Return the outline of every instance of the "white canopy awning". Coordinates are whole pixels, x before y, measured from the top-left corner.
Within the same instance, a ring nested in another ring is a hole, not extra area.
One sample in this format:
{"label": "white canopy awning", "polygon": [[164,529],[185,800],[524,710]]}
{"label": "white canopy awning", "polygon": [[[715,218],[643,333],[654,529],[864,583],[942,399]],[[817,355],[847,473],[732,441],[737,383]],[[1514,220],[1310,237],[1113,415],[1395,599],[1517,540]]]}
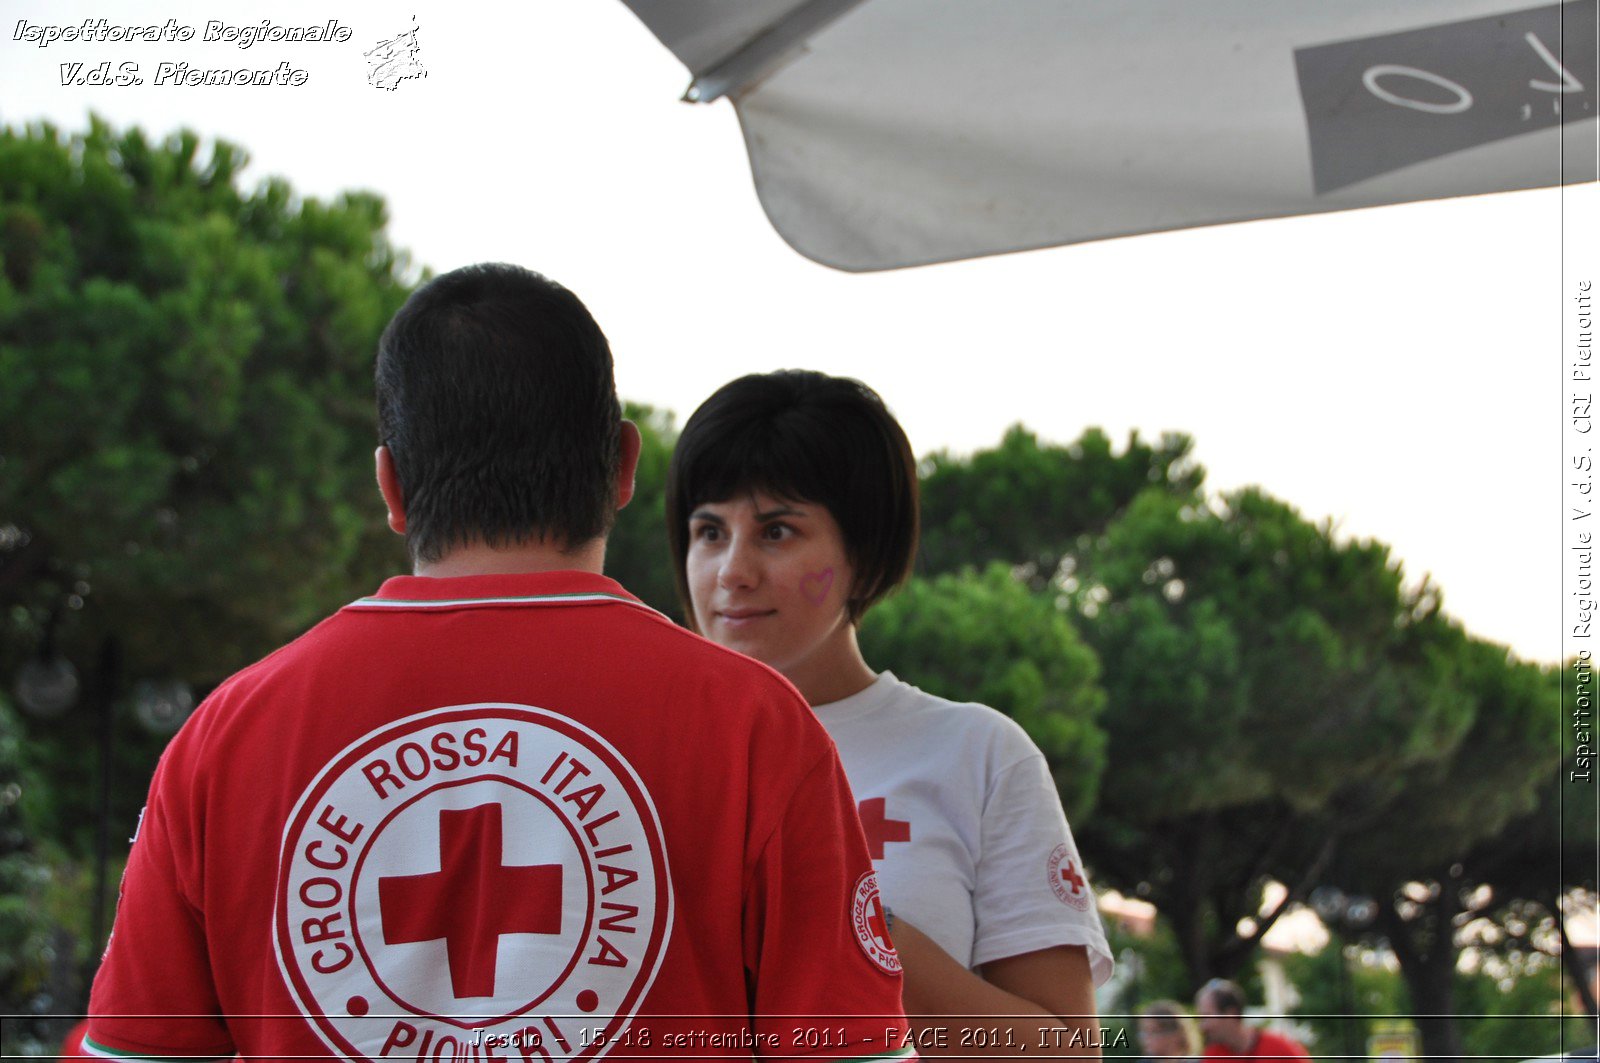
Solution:
{"label": "white canopy awning", "polygon": [[761,203],[780,234],[803,255],[845,270],[876,270],[1179,228],[1592,180],[1596,177],[1596,0],[1528,6],[1489,0],[624,0],[696,78],[686,98],[708,101],[728,94],[738,110]]}

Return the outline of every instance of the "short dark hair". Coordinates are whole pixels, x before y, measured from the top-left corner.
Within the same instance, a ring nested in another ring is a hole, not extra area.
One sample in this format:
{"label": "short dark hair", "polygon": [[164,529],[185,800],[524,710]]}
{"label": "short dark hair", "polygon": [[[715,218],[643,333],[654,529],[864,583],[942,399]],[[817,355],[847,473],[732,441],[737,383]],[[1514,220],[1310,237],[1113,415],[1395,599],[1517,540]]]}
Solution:
{"label": "short dark hair", "polygon": [[852,623],[910,575],[918,537],[918,486],[915,460],[905,433],[876,392],[859,381],[800,369],[744,376],[723,386],[704,402],[686,422],[669,464],[666,491],[666,513],[679,597],[692,624],[693,610],[686,579],[689,515],[702,503],[724,501],[739,493],[758,490],[778,498],[824,504],[840,527],[855,578],[846,605]]}
{"label": "short dark hair", "polygon": [[615,481],[620,459],[621,416],[608,341],[580,300],[567,289],[530,270],[508,264],[480,264],[445,273],[416,290],[391,320],[380,340],[375,370],[379,440],[390,449],[403,493],[409,551],[415,561],[436,561],[454,547],[479,542],[495,547],[538,539],[575,547],[606,534],[615,515]]}
{"label": "short dark hair", "polygon": [[1196,997],[1197,1002],[1203,998],[1209,996],[1215,1009],[1219,1012],[1232,1012],[1242,1016],[1247,1003],[1247,998],[1243,990],[1237,983],[1222,978],[1214,978],[1203,985]]}

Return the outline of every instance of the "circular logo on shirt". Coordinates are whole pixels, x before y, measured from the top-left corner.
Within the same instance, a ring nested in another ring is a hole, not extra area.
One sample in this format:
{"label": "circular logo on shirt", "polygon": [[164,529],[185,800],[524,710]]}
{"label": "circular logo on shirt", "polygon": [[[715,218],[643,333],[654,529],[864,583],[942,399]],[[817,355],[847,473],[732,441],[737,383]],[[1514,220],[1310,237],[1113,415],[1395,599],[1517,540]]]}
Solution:
{"label": "circular logo on shirt", "polygon": [[851,909],[851,923],[858,941],[866,955],[885,973],[898,974],[902,968],[901,961],[889,935],[887,914],[884,909],[875,873],[869,871],[859,879],[854,892]]}
{"label": "circular logo on shirt", "polygon": [[599,1057],[626,1028],[659,969],[671,923],[673,905],[664,846],[654,805],[634,770],[604,738],[565,716],[530,706],[487,704],[439,708],[370,732],[335,757],[303,793],[285,829],[276,896],[275,941],[280,968],[303,1014],[334,1053],[357,1059],[502,1057],[583,1060]]}
{"label": "circular logo on shirt", "polygon": [[1087,910],[1090,899],[1090,892],[1086,881],[1076,863],[1072,850],[1065,842],[1053,849],[1047,861],[1047,873],[1049,882],[1054,893],[1063,903],[1077,910]]}

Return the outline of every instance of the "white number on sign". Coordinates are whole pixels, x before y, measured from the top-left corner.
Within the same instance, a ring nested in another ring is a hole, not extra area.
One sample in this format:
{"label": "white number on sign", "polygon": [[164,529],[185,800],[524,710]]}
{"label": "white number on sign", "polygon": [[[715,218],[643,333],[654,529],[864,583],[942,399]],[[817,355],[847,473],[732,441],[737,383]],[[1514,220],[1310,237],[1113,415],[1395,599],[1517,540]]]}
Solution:
{"label": "white number on sign", "polygon": [[[1454,114],[1463,112],[1472,107],[1474,101],[1470,92],[1457,82],[1426,70],[1397,64],[1379,64],[1368,68],[1363,75],[1363,84],[1375,97],[1392,104],[1432,114]],[[1583,91],[1585,86],[1571,74],[1534,32],[1524,34],[1526,41],[1539,57],[1561,79],[1557,81],[1534,79],[1529,81],[1529,87],[1542,91],[1562,94]],[[1385,78],[1408,78],[1428,83],[1445,90],[1456,98],[1450,102],[1435,102],[1404,96],[1379,82]],[[1531,108],[1524,104],[1524,119],[1531,115]]]}
{"label": "white number on sign", "polygon": [[[1372,94],[1389,103],[1429,113],[1440,114],[1452,114],[1464,112],[1472,106],[1473,98],[1468,90],[1454,81],[1418,68],[1392,64],[1380,64],[1367,69],[1363,76],[1363,83]],[[1394,77],[1406,77],[1431,83],[1450,92],[1457,97],[1455,101],[1448,103],[1438,103],[1401,96],[1383,87],[1378,81],[1385,76]]]}
{"label": "white number on sign", "polygon": [[1584,87],[1557,59],[1534,33],[1525,33],[1525,39],[1546,64],[1561,77],[1561,82],[1557,83],[1535,79],[1529,82],[1530,87],[1544,91],[1566,93],[1582,91]]}

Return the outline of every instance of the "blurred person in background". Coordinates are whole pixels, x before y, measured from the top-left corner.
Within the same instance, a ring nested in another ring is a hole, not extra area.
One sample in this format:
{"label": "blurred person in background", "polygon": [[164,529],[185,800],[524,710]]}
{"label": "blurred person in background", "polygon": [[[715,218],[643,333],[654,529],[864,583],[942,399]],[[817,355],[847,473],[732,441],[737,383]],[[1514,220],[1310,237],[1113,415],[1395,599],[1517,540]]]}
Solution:
{"label": "blurred person in background", "polygon": [[1203,1056],[1208,1060],[1281,1059],[1286,1060],[1311,1058],[1305,1047],[1287,1036],[1247,1025],[1242,1018],[1247,1001],[1244,992],[1236,983],[1221,979],[1213,979],[1202,986],[1196,997],[1196,1012],[1205,1044]]}
{"label": "blurred person in background", "polygon": [[1158,1000],[1148,1004],[1141,1010],[1137,1025],[1139,1043],[1147,1063],[1158,1061],[1173,1061],[1177,1063],[1192,1063],[1199,1052],[1200,1040],[1194,1019],[1182,1005],[1173,1000]]}

